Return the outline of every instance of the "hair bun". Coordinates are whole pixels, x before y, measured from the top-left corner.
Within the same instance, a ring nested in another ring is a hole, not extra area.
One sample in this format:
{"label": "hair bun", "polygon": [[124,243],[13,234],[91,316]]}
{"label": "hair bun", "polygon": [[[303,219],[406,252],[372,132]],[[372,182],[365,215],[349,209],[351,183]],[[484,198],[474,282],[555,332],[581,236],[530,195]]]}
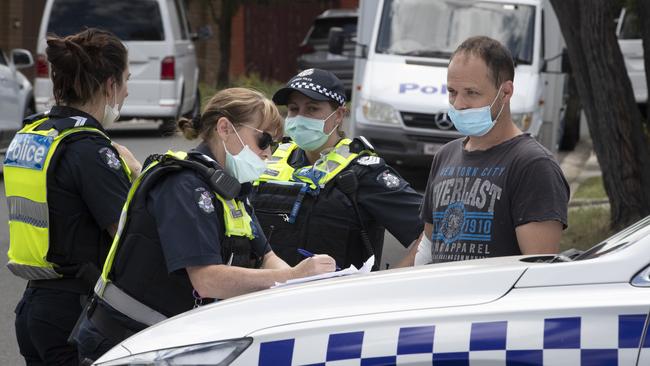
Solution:
{"label": "hair bun", "polygon": [[200,115],[197,115],[193,116],[191,121],[192,125],[192,127],[196,130],[200,130],[201,128],[202,123],[201,121],[201,117]]}

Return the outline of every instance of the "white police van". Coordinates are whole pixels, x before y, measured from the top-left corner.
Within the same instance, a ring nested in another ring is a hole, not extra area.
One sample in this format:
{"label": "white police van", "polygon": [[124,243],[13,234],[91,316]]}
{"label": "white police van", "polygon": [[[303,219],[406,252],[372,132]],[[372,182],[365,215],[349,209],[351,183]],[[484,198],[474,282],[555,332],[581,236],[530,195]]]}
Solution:
{"label": "white police van", "polygon": [[198,113],[200,108],[198,81],[199,69],[197,63],[194,45],[192,41],[198,39],[198,35],[191,33],[185,11],[184,0],[112,0],[108,2],[97,0],[48,0],[45,6],[37,46],[37,72],[34,89],[37,112],[43,112],[49,109],[54,103],[49,66],[45,53],[47,33],[65,36],[76,33],[88,27],[95,27],[111,31],[124,42],[128,50],[129,66],[131,77],[128,84],[129,94],[121,110],[121,119],[139,118],[144,119],[162,119],[165,123],[161,127],[170,128],[179,116]]}
{"label": "white police van", "polygon": [[147,329],[124,341],[97,360],[96,365],[258,365],[269,366],[312,365],[486,365],[630,366],[650,364],[650,333],[648,329],[650,302],[650,216],[577,256],[518,256],[431,265],[336,278],[271,289],[223,301],[185,313]]}
{"label": "white police van", "polygon": [[447,69],[450,55],[462,41],[471,36],[486,35],[498,40],[511,50],[515,63],[514,94],[510,103],[514,122],[523,130],[529,132],[553,152],[560,143],[572,150],[579,137],[580,108],[566,108],[578,104],[577,90],[568,87],[566,75],[568,60],[563,54],[564,43],[557,20],[548,0],[361,0],[357,36],[358,50],[355,65],[351,112],[351,128],[354,136],[364,135],[382,156],[393,162],[416,163],[430,162],[432,155],[444,144],[461,136],[447,116],[448,96],[446,87]]}

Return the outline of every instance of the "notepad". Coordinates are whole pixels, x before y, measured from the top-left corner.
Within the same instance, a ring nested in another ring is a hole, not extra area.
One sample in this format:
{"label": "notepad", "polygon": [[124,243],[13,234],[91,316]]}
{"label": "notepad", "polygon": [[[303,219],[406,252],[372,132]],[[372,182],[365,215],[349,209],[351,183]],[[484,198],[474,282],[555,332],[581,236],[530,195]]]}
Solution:
{"label": "notepad", "polygon": [[281,287],[290,285],[310,282],[325,279],[360,274],[366,274],[370,272],[375,262],[374,254],[366,260],[361,268],[357,269],[353,264],[346,268],[339,271],[331,272],[301,278],[291,279],[285,282],[277,282],[271,288]]}

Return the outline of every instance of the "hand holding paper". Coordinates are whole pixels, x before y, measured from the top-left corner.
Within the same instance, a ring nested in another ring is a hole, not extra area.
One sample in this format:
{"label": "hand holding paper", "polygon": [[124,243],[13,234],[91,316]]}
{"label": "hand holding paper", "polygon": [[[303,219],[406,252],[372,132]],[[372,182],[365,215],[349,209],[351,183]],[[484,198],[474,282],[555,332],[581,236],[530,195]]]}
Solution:
{"label": "hand holding paper", "polygon": [[359,274],[366,274],[370,272],[374,264],[375,260],[374,254],[366,261],[360,269],[358,269],[353,265],[340,271],[325,273],[317,275],[305,277],[294,279],[289,280],[283,283],[276,282],[271,288],[280,287],[289,285],[309,282],[323,279],[346,276],[350,275]]}

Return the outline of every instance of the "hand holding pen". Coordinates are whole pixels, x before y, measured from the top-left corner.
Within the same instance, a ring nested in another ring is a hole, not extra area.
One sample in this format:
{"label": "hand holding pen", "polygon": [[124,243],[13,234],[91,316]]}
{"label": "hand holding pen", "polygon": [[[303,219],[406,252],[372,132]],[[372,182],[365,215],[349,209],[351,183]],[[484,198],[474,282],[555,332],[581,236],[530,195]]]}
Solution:
{"label": "hand holding pen", "polygon": [[[303,256],[307,258],[316,256],[315,255],[315,254],[307,250],[302,248],[298,248],[297,251]],[[336,266],[336,271],[342,270],[341,269],[337,264]]]}

